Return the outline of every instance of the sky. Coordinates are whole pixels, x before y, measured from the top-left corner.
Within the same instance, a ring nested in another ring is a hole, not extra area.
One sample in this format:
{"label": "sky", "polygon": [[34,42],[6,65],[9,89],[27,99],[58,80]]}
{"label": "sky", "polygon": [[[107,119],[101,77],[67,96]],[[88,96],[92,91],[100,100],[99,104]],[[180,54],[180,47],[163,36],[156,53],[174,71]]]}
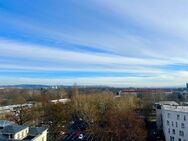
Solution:
{"label": "sky", "polygon": [[5,0],[0,0],[0,85],[27,84],[67,85],[72,85],[76,83],[79,85],[101,85],[119,87],[184,87],[188,79],[188,7],[188,0],[183,0],[179,1],[175,0],[84,0],[19,0],[15,1]]}

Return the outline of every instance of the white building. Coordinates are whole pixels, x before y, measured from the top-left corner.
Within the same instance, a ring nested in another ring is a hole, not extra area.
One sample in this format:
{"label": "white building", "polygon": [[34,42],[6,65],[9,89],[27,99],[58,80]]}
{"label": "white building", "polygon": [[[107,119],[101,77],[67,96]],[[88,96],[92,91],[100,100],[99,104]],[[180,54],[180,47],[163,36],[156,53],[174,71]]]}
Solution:
{"label": "white building", "polygon": [[64,104],[71,101],[69,100],[71,99],[65,98],[64,99],[60,99],[52,100],[50,101],[55,104],[59,103],[63,103]]}
{"label": "white building", "polygon": [[156,103],[155,103],[156,117],[156,125],[158,130],[162,130],[163,129],[162,126],[162,109],[161,109],[163,105],[174,105],[178,106],[179,104],[173,101],[161,101]]}
{"label": "white building", "polygon": [[178,106],[166,105],[162,105],[162,116],[163,126],[163,130],[165,137],[166,141],[188,141],[188,106]]}
{"label": "white building", "polygon": [[26,104],[19,104],[13,105],[1,106],[0,109],[0,114],[11,112],[15,111],[16,109],[25,108],[32,108],[33,104],[29,104],[25,103]]}

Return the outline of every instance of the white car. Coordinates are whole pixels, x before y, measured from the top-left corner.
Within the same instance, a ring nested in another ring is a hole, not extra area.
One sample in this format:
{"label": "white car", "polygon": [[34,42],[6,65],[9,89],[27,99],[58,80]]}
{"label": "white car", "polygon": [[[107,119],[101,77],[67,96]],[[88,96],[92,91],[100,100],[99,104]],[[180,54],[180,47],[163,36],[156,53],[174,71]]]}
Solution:
{"label": "white car", "polygon": [[83,134],[80,134],[78,138],[78,139],[83,140],[84,137]]}

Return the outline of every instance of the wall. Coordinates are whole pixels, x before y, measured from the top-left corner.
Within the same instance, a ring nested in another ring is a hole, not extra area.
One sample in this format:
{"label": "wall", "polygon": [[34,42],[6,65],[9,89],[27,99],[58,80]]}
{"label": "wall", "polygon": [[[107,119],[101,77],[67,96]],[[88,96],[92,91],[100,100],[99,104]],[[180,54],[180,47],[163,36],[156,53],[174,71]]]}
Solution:
{"label": "wall", "polygon": [[[166,110],[163,108],[162,109],[162,114],[163,126],[163,130],[165,137],[166,141],[171,141],[169,136],[174,137],[174,141],[188,141],[188,113],[184,112],[180,112],[176,111]],[[179,135],[179,131],[183,131],[184,132],[184,136],[183,137]],[[185,126],[184,129],[181,127],[181,123],[184,123]],[[180,119],[178,121],[177,119],[177,115],[180,115]],[[173,134],[172,130],[175,129],[175,134]],[[186,121],[184,121],[184,116],[186,116]],[[169,121],[169,125],[167,125],[167,120]],[[168,112],[170,115],[170,117],[168,117]],[[177,121],[177,125],[176,127],[176,123]],[[173,126],[172,124],[173,121]],[[170,129],[170,133],[169,131]]]}
{"label": "wall", "polygon": [[43,133],[35,137],[32,141],[47,141],[47,131],[46,129]]}
{"label": "wall", "polygon": [[[30,128],[25,128],[27,129],[22,130],[19,132],[18,132],[14,135],[14,139],[21,139],[25,138],[27,136],[29,129]],[[19,135],[19,138],[18,137]]]}

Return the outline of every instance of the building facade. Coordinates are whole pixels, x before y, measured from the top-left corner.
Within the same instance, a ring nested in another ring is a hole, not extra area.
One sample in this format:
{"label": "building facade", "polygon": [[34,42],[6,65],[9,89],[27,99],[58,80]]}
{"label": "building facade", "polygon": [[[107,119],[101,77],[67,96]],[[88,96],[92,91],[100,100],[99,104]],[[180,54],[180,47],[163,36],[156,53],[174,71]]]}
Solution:
{"label": "building facade", "polygon": [[18,104],[14,105],[0,106],[0,118],[3,119],[4,119],[6,114],[14,112],[17,110],[21,109],[22,108],[26,109],[31,108],[32,108],[33,104],[26,103],[24,104]]}
{"label": "building facade", "polygon": [[2,120],[0,120],[0,141],[47,141],[47,129],[40,127],[30,127],[23,125],[18,125],[8,121]]}
{"label": "building facade", "polygon": [[165,105],[169,105],[174,106],[172,105],[176,106],[180,105],[179,104],[173,101],[161,101],[156,103],[155,103],[156,117],[156,125],[158,130],[163,130],[163,126],[162,115],[162,106]]}
{"label": "building facade", "polygon": [[163,128],[163,130],[166,141],[188,141],[188,110],[188,106],[181,106],[163,105],[162,108],[162,118],[163,124],[162,122]]}

